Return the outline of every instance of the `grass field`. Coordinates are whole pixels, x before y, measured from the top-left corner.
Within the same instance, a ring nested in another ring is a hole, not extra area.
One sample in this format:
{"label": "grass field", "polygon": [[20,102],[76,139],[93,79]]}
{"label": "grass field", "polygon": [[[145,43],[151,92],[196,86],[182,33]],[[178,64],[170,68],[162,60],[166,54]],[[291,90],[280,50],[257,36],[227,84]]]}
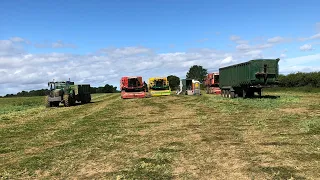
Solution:
{"label": "grass field", "polygon": [[144,99],[121,100],[120,94],[94,94],[93,103],[71,107],[45,108],[43,104],[44,97],[16,98],[0,98],[0,177],[6,179],[71,179],[225,179],[318,179],[320,174],[320,93],[304,93],[285,91],[287,92],[268,92],[268,98],[256,99],[225,99],[217,95],[156,97]]}

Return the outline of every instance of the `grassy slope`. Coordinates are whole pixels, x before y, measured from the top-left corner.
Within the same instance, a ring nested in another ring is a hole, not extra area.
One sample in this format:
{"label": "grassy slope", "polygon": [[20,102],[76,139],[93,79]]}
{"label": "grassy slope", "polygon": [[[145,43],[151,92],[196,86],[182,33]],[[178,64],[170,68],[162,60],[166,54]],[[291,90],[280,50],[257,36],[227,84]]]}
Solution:
{"label": "grassy slope", "polygon": [[268,94],[281,95],[276,99],[267,98],[259,99],[224,99],[216,95],[155,97],[146,99],[122,100],[118,94],[102,94],[94,96],[93,103],[66,108],[62,107],[45,109],[42,105],[43,97],[25,98],[12,98],[0,99],[0,176],[16,179],[21,178],[60,178],[64,179],[71,177],[81,178],[132,179],[246,179],[250,178],[261,179],[287,179],[291,177],[298,179],[316,179],[319,173],[320,145],[320,93],[307,94],[295,92],[277,93],[271,92]]}

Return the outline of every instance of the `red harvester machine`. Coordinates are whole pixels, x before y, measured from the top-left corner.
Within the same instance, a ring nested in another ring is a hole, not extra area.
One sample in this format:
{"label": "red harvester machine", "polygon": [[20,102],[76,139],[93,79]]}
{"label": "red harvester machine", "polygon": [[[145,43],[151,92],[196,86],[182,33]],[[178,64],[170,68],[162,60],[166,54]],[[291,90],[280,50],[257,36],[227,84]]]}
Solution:
{"label": "red harvester machine", "polygon": [[121,78],[120,82],[121,98],[125,99],[138,98],[145,98],[146,96],[146,91],[147,89],[145,85],[147,84],[142,81],[142,77],[140,76],[126,76]]}
{"label": "red harvester machine", "polygon": [[221,89],[219,87],[219,73],[208,73],[208,74],[204,82],[205,84],[207,94],[221,94]]}

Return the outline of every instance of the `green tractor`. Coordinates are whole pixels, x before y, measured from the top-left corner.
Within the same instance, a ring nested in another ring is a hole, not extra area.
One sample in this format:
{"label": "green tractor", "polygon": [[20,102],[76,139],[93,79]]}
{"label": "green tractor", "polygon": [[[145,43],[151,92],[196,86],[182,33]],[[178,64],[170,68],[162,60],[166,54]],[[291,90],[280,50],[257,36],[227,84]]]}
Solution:
{"label": "green tractor", "polygon": [[48,82],[48,86],[50,90],[50,94],[46,96],[46,107],[58,107],[60,103],[63,103],[65,107],[67,107],[75,105],[77,101],[79,101],[83,104],[91,102],[90,86],[89,84],[75,85],[74,82],[68,81],[63,81],[59,82]]}

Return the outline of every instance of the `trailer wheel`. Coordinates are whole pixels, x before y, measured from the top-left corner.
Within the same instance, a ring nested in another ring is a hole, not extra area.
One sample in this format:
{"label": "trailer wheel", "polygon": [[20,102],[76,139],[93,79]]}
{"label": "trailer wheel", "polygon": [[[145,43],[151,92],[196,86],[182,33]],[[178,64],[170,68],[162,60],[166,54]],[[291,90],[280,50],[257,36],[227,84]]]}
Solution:
{"label": "trailer wheel", "polygon": [[231,98],[231,91],[229,89],[227,92],[227,97],[230,98]]}
{"label": "trailer wheel", "polygon": [[231,91],[230,95],[232,99],[235,98],[235,92],[233,91]]}
{"label": "trailer wheel", "polygon": [[242,97],[245,98],[246,98],[246,90],[243,90]]}
{"label": "trailer wheel", "polygon": [[221,96],[224,97],[225,97],[225,90],[222,90]]}

